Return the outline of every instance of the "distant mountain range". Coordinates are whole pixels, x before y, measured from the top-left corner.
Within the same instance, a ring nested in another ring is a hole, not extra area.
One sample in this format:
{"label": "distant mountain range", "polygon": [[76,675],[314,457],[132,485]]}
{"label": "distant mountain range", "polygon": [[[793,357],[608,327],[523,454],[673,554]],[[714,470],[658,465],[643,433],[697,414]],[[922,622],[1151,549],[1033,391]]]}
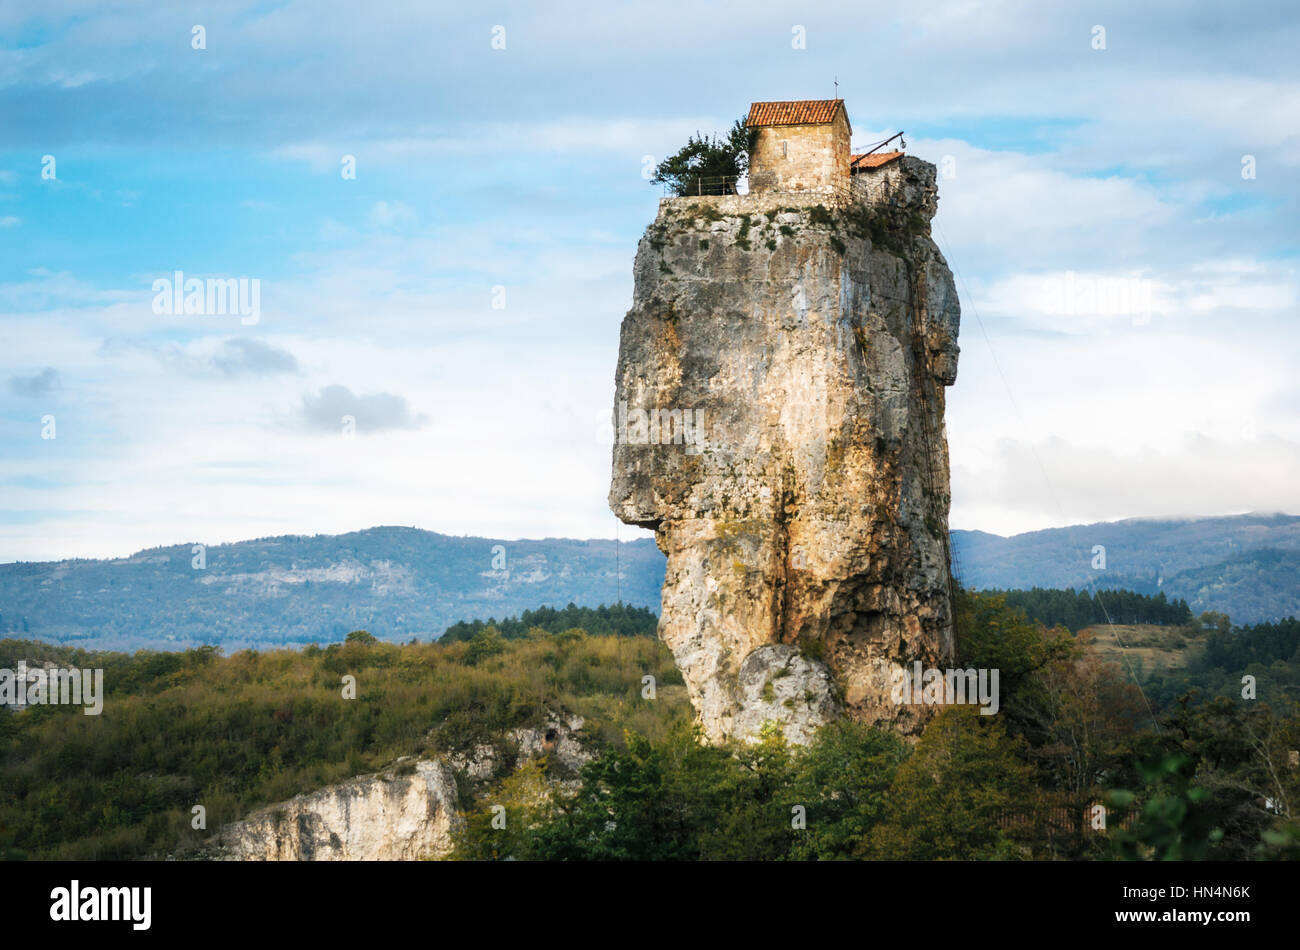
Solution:
{"label": "distant mountain range", "polygon": [[651,538],[619,543],[617,556],[614,541],[553,539],[510,541],[450,536],[406,527],[379,527],[343,535],[285,536],[207,547],[197,568],[193,544],[148,549],[125,559],[0,564],[0,632],[99,648],[132,649],[143,647],[171,649],[216,642],[228,649],[340,641],[350,630],[364,629],[387,640],[430,639],[461,619],[508,617],[539,606],[593,606],[623,602],[657,608],[666,564]]}
{"label": "distant mountain range", "polygon": [[[1251,515],[1174,520],[1136,519],[1038,531],[1006,538],[982,532],[952,531],[956,570],[964,586],[980,588],[1074,587],[1121,588],[1152,595],[1163,591],[1169,599],[1185,599],[1196,614],[1212,609],[1229,614],[1236,623],[1254,623],[1300,615],[1300,515]],[[1094,569],[1093,562],[1104,552],[1104,568]]]}
{"label": "distant mountain range", "polygon": [[[622,543],[560,539],[511,541],[449,536],[410,528],[380,527],[337,536],[286,536],[208,547],[199,558],[190,544],[145,550],[125,559],[0,564],[0,635],[32,637],[95,648],[174,649],[215,642],[228,649],[334,642],[353,629],[366,629],[385,640],[429,639],[459,620],[509,617],[538,606],[595,606],[618,601],[657,610],[666,562],[650,538]],[[982,532],[951,532],[960,582],[978,588],[1081,587],[1122,588],[1186,599],[1195,612],[1218,609],[1242,624],[1300,614],[1300,516],[1248,515],[1173,521],[1135,520],[1039,531],[1006,538]],[[1097,552],[1098,544],[1106,550],[1103,570]]]}

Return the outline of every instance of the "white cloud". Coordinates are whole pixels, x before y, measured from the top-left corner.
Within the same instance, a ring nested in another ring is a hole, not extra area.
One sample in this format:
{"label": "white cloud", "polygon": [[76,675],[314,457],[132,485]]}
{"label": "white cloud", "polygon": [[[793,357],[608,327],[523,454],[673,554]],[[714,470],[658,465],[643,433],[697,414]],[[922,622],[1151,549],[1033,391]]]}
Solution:
{"label": "white cloud", "polygon": [[[221,140],[337,180],[343,154],[357,156],[356,202],[300,204],[292,189],[241,206],[311,223],[301,245],[267,243],[286,275],[263,283],[263,321],[254,331],[150,313],[149,273],[99,279],[54,262],[0,288],[7,329],[0,370],[6,380],[56,366],[64,387],[47,395],[74,409],[56,447],[85,463],[19,450],[5,459],[11,510],[93,512],[0,529],[0,558],[120,553],[188,535],[210,540],[399,523],[472,534],[610,536],[608,446],[598,434],[611,400],[619,321],[630,301],[634,243],[655,199],[638,175],[644,154],[662,159],[690,133],[723,131],[751,99],[824,95],[825,64],[836,62],[859,142],[883,137],[871,125],[926,126],[929,136],[908,136],[911,152],[936,162],[951,155],[957,176],[941,181],[937,237],[962,278],[963,350],[957,385],[948,392],[956,525],[1006,533],[1075,519],[1300,507],[1293,476],[1300,434],[1293,243],[1300,87],[1290,70],[1298,27],[1286,5],[1257,4],[1246,17],[1191,3],[1179,14],[1115,3],[946,2],[924,6],[834,0],[809,24],[810,53],[791,59],[771,52],[788,44],[788,14],[760,5],[738,21],[727,7],[669,6],[653,19],[631,9],[592,19],[576,3],[512,14],[509,53],[493,57],[479,14],[412,4],[379,5],[359,22],[318,16],[298,5],[213,13],[208,32],[239,38],[239,70],[188,49],[186,24],[171,47],[139,32],[143,0],[81,12],[47,43],[0,53],[0,101],[17,144],[39,155],[68,143],[206,145]],[[302,430],[305,393],[332,415],[337,385],[355,409],[369,393],[399,397],[420,428],[391,427],[352,442]],[[192,91],[217,80],[230,118],[193,108]],[[1098,291],[1135,280],[1151,317]],[[60,7],[20,0],[0,15],[9,26]],[[999,145],[999,134],[1023,135],[1041,118],[1043,141]],[[1092,52],[1088,28],[1107,22],[1111,48]],[[612,209],[610,194],[634,186],[645,196]],[[0,226],[39,228],[40,216],[0,217]],[[440,57],[411,56],[412,41],[439,43]],[[24,405],[7,437],[31,438]],[[1258,158],[1258,179],[1240,178],[1243,153]],[[507,309],[490,308],[495,285],[507,287]],[[861,55],[864,35],[888,37]]]}
{"label": "white cloud", "polygon": [[1228,260],[1194,264],[1180,270],[1147,270],[1096,272],[1051,271],[1040,274],[1013,273],[992,282],[965,302],[969,310],[1013,319],[1025,327],[1073,335],[1092,334],[1107,326],[1140,325],[1156,320],[1185,321],[1209,315],[1237,312],[1283,317],[1300,302],[1300,279],[1290,265]]}
{"label": "white cloud", "polygon": [[366,165],[393,166],[486,155],[515,156],[521,164],[526,157],[542,153],[565,155],[593,152],[632,155],[639,160],[645,149],[658,149],[660,159],[679,146],[685,134],[698,130],[707,134],[727,132],[717,119],[696,115],[667,119],[631,119],[613,120],[587,116],[574,116],[539,122],[504,123],[491,121],[460,125],[456,130],[428,130],[425,134],[367,138],[363,145],[313,142],[298,142],[279,146],[271,153],[278,159],[306,163],[314,172],[337,174],[344,154],[356,154],[359,176]]}
{"label": "white cloud", "polygon": [[373,204],[369,213],[368,220],[371,226],[382,229],[390,229],[414,224],[417,217],[410,207],[399,201],[378,201]]}
{"label": "white cloud", "polygon": [[1173,446],[1164,449],[1140,442],[1110,443],[1093,439],[1001,440],[978,459],[967,458],[954,471],[953,527],[984,530],[1005,535],[1038,529],[1048,524],[1059,526],[1136,517],[1204,516],[1259,511],[1297,511],[1300,499],[1290,473],[1300,469],[1300,442],[1247,430],[1222,440],[1187,433]]}

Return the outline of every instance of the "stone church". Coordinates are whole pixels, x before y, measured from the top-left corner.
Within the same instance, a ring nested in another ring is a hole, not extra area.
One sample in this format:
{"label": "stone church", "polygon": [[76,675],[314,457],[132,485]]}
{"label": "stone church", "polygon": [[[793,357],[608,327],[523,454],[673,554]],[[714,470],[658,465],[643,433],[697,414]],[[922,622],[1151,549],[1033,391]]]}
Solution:
{"label": "stone church", "polygon": [[843,99],[826,100],[766,101],[752,103],[745,124],[756,133],[750,156],[749,187],[751,195],[769,192],[843,192],[850,188],[852,175],[882,167],[902,156],[901,151],[853,155],[851,148],[852,129]]}

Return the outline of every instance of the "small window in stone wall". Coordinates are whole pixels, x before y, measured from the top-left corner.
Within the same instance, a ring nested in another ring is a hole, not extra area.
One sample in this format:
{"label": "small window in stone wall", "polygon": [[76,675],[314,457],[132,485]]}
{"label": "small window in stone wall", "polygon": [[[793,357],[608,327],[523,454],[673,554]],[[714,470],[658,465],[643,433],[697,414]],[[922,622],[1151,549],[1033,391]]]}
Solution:
{"label": "small window in stone wall", "polygon": [[784,159],[788,157],[788,141],[782,141],[782,155]]}

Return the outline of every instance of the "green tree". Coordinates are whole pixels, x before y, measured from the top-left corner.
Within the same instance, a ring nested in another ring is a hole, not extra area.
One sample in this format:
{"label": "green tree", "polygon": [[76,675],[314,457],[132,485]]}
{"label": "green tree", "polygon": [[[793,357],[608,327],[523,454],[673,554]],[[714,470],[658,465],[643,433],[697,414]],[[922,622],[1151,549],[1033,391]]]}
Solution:
{"label": "green tree", "polygon": [[534,840],[539,830],[553,819],[556,811],[552,787],[548,784],[546,762],[535,760],[521,765],[515,772],[505,777],[484,800],[466,814],[465,823],[456,838],[454,857],[461,860],[499,860],[507,858],[524,859],[534,857]]}
{"label": "green tree", "polygon": [[631,732],[624,733],[624,747],[609,747],[581,770],[582,786],[575,794],[558,800],[554,820],[538,829],[527,850],[528,857],[549,860],[772,860],[784,857],[790,845],[789,778],[790,754],[779,734],[769,731],[756,744],[717,747],[701,744],[698,727],[682,725],[658,743]]}
{"label": "green tree", "polygon": [[1023,610],[1009,607],[1004,595],[959,591],[956,598],[956,625],[959,632],[957,649],[961,666],[1000,670],[1000,689],[1010,691],[1027,676],[1071,655],[1073,647],[1069,632],[1064,630],[1046,631],[1041,624],[1028,619]]}
{"label": "green tree", "polygon": [[1110,801],[1124,813],[1135,813],[1136,826],[1115,841],[1119,855],[1126,858],[1243,860],[1269,846],[1287,843],[1284,834],[1296,821],[1294,802],[1300,799],[1300,776],[1290,764],[1290,752],[1300,741],[1300,718],[1294,705],[1275,709],[1266,704],[1216,697],[1196,704],[1191,695],[1181,697],[1159,736],[1152,736],[1135,759],[1136,767],[1117,771]]}
{"label": "green tree", "polygon": [[665,772],[674,768],[693,773],[700,758],[708,758],[708,751],[698,746],[693,737],[679,733],[660,746],[632,732],[625,733],[626,748],[611,747],[581,769],[582,787],[573,797],[559,802],[556,819],[539,831],[531,849],[531,857],[553,860],[690,860],[699,858],[698,832],[702,822],[696,791],[700,786],[690,781],[668,781]]}
{"label": "green tree", "polygon": [[501,654],[505,649],[505,643],[504,639],[495,627],[489,626],[473,635],[470,640],[464,656],[464,662],[468,665],[475,666],[485,658]]}
{"label": "green tree", "polygon": [[797,761],[792,800],[806,808],[806,828],[795,834],[791,856],[797,859],[843,859],[851,857],[868,833],[884,818],[888,792],[899,767],[906,759],[911,749],[894,733],[847,721],[825,725]]}
{"label": "green tree", "polygon": [[758,861],[783,859],[788,855],[796,833],[791,821],[795,801],[791,787],[795,765],[791,752],[780,729],[773,723],[767,723],[756,742],[732,744],[730,758],[719,771],[721,784],[713,790],[715,801],[708,804],[709,809],[716,809],[716,821],[701,830],[700,858],[707,860],[733,860]]}
{"label": "green tree", "polygon": [[956,598],[957,659],[959,667],[999,671],[1000,715],[1006,718],[1009,731],[1035,741],[1035,707],[1043,707],[1044,672],[1070,659],[1076,652],[1076,645],[1070,633],[1062,628],[1047,630],[1039,623],[1029,620],[1022,610],[1009,607],[1003,595],[961,591]]}
{"label": "green tree", "polygon": [[999,827],[1002,819],[1031,813],[1036,796],[1034,769],[1023,760],[1027,752],[1023,740],[1009,736],[1002,724],[969,705],[948,706],[930,722],[911,757],[900,766],[888,794],[890,805],[887,821],[872,832],[858,853],[871,858],[896,860],[981,859],[1012,857],[1020,854],[1012,834]]}
{"label": "green tree", "polygon": [[[1190,756],[1172,755],[1139,765],[1139,772],[1145,784],[1142,803],[1135,826],[1131,829],[1121,829],[1113,838],[1116,856],[1129,860],[1203,860],[1208,856],[1211,848],[1223,839],[1223,831],[1218,822],[1212,793],[1195,782],[1195,764]],[[1108,797],[1120,816],[1138,797],[1126,790],[1113,790]]]}
{"label": "green tree", "polygon": [[698,132],[675,154],[666,159],[656,167],[652,182],[666,185],[677,195],[734,193],[736,179],[746,174],[754,136],[745,126],[743,120],[737,120],[725,138],[701,136]]}

